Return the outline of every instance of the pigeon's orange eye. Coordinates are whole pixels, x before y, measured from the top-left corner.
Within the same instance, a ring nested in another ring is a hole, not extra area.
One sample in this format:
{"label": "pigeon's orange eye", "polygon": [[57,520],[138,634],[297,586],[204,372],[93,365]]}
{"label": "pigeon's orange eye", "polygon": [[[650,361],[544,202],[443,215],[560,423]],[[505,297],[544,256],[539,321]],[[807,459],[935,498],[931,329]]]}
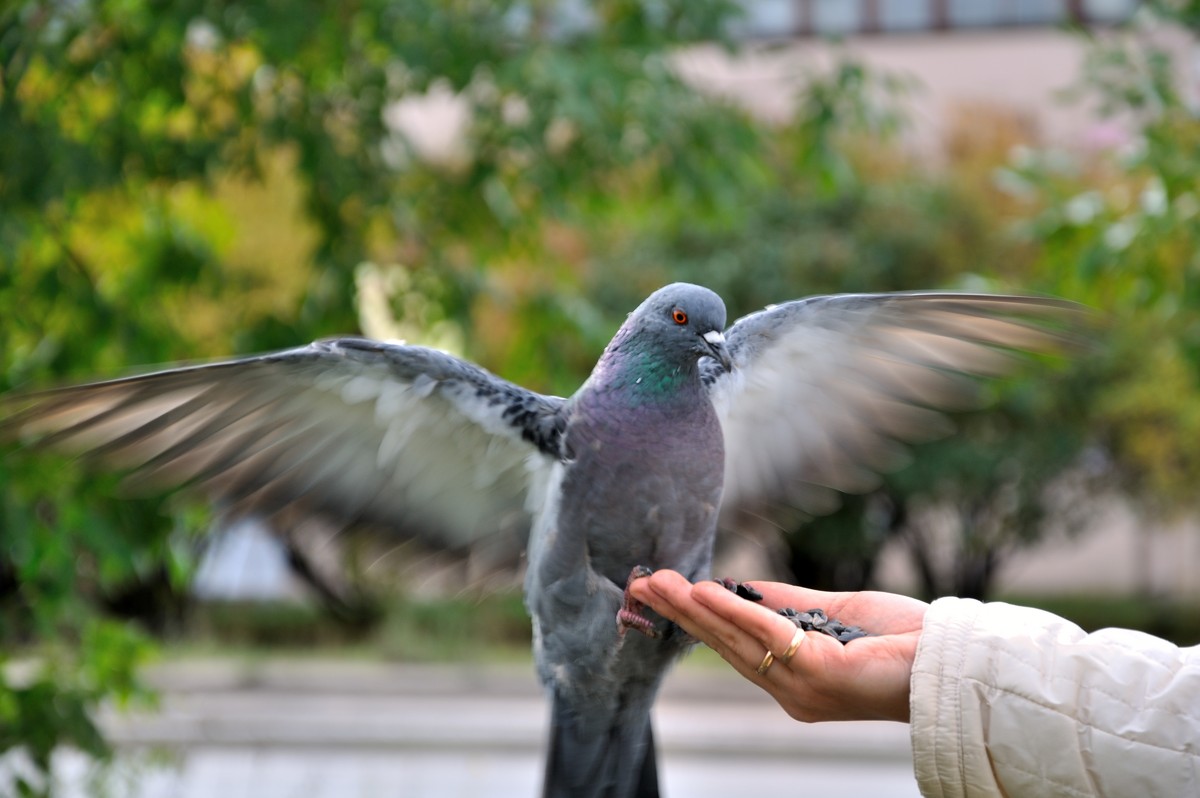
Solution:
{"label": "pigeon's orange eye", "polygon": [[672,317],[675,323],[679,325],[683,325],[687,323],[688,319],[686,312],[679,308],[675,308],[672,313]]}

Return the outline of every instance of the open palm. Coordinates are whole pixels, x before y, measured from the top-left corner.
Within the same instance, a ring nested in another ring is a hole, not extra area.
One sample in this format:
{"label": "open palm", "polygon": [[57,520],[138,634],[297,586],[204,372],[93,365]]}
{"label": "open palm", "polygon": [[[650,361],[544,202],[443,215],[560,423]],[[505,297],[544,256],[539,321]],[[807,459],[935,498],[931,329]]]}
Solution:
{"label": "open palm", "polygon": [[[632,584],[633,595],[715,650],[740,673],[769,692],[788,714],[800,721],[888,719],[906,722],[909,718],[909,680],[927,604],[905,596],[873,591],[838,593],[817,591],[777,582],[754,582],[752,586],[763,594],[762,604],[746,601],[714,582],[691,583],[674,571],[660,571]],[[844,645],[826,634],[806,632],[793,656],[785,663],[782,658],[798,631],[792,622],[772,611],[783,607],[824,609],[830,617],[865,628],[872,635]],[[776,661],[761,675],[757,671],[768,650],[775,653]]]}

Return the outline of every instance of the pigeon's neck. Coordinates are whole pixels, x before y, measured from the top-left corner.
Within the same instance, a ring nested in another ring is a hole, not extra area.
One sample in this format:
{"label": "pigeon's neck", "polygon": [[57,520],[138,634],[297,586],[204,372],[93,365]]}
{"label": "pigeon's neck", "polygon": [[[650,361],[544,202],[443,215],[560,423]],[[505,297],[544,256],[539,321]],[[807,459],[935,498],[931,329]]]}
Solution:
{"label": "pigeon's neck", "polygon": [[682,360],[641,337],[626,332],[615,337],[597,364],[592,376],[593,387],[599,391],[626,399],[632,406],[677,400],[691,390],[700,386],[697,358]]}

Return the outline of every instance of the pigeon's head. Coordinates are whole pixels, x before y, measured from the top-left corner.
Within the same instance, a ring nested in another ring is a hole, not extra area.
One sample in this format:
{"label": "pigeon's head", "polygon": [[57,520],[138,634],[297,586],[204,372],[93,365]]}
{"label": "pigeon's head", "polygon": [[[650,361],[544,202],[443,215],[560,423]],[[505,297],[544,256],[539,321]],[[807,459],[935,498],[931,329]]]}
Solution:
{"label": "pigeon's head", "polygon": [[653,293],[631,315],[630,320],[643,335],[649,335],[668,353],[677,353],[681,359],[709,356],[719,361],[726,370],[731,370],[732,364],[723,333],[726,320],[726,309],[720,297],[707,288],[685,283],[675,283],[666,286]]}

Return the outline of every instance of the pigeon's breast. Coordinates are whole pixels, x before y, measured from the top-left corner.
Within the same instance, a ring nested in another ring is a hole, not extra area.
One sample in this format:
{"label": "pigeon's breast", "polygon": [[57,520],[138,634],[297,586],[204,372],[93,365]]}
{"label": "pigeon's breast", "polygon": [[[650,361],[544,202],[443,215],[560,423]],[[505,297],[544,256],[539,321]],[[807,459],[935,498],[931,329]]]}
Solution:
{"label": "pigeon's breast", "polygon": [[592,569],[621,585],[634,565],[675,569],[693,577],[705,576],[710,562],[724,475],[723,436],[711,404],[705,401],[662,406],[644,405],[578,415],[568,431],[568,446],[573,458],[564,475],[558,523],[560,529],[585,536]]}

